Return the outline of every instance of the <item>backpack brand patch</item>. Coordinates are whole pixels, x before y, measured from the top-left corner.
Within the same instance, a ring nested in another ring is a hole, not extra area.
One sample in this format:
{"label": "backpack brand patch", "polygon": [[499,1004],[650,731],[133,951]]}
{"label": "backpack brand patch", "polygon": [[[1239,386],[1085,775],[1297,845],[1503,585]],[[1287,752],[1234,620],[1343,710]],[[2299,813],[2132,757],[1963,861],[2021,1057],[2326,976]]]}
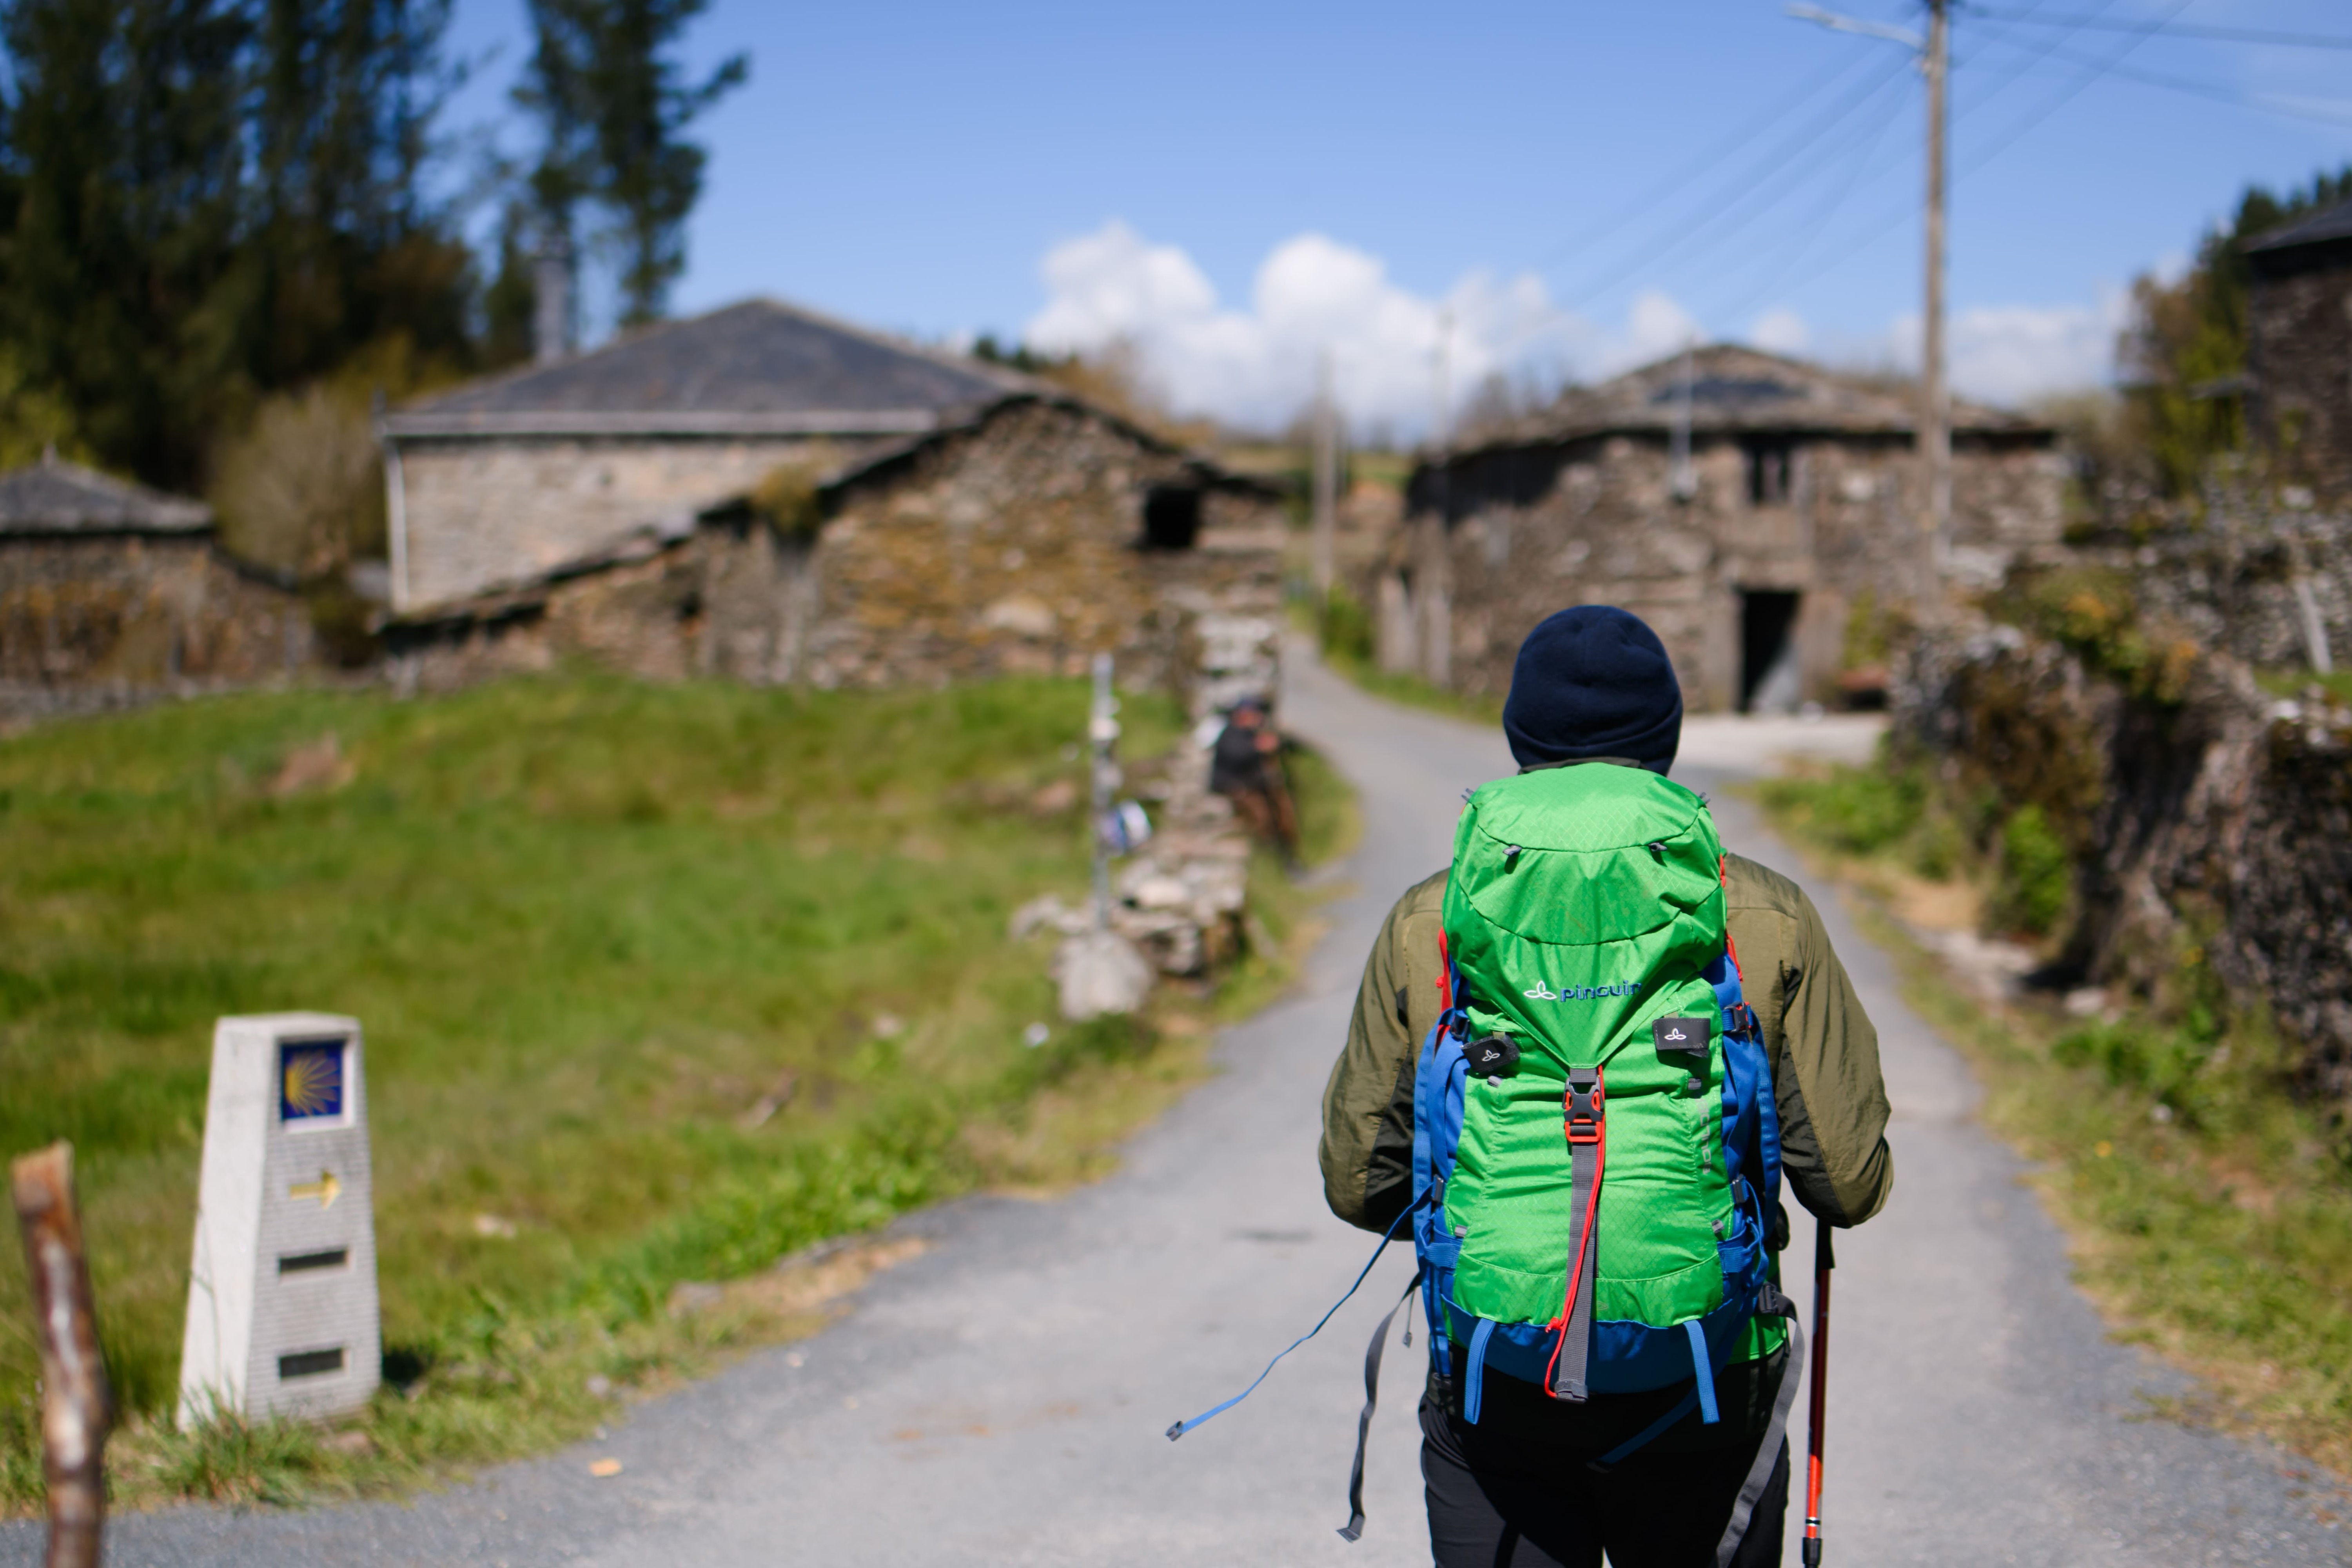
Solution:
{"label": "backpack brand patch", "polygon": [[1685,1054],[1703,1057],[1708,1052],[1710,1035],[1708,1022],[1701,1016],[1667,1016],[1655,1019],[1653,1024],[1654,1042],[1660,1054]]}

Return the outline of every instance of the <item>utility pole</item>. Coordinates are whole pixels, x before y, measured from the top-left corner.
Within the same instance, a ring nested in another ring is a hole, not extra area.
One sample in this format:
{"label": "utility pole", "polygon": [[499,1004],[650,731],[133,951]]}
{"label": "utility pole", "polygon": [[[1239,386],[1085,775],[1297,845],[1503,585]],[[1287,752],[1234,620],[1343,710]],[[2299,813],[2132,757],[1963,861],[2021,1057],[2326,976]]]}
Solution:
{"label": "utility pole", "polygon": [[1432,445],[1442,461],[1450,450],[1451,434],[1451,344],[1454,324],[1453,310],[1449,306],[1441,309],[1438,318],[1435,360],[1434,423]]}
{"label": "utility pole", "polygon": [[1921,527],[1919,608],[1923,620],[1932,625],[1944,619],[1943,567],[1950,548],[1951,488],[1950,403],[1947,373],[1945,282],[1946,262],[1948,0],[1927,0],[1930,16],[1922,64],[1927,84],[1927,112],[1922,399],[1918,440],[1923,457],[1926,510]]}
{"label": "utility pole", "polygon": [[1686,337],[1681,366],[1674,424],[1670,437],[1670,490],[1676,500],[1686,501],[1695,499],[1698,489],[1692,458],[1692,439],[1695,339]]}
{"label": "utility pole", "polygon": [[1947,366],[1945,304],[1948,36],[1950,0],[1925,0],[1929,15],[1926,36],[1887,25],[1841,15],[1804,2],[1786,5],[1785,15],[1834,30],[1895,42],[1915,52],[1926,81],[1927,113],[1922,378],[1916,449],[1922,460],[1923,506],[1918,518],[1916,563],[1919,617],[1929,625],[1944,619],[1943,568],[1950,548],[1951,472],[1950,409]]}
{"label": "utility pole", "polygon": [[1332,389],[1332,355],[1328,345],[1318,353],[1317,391],[1313,414],[1313,470],[1312,564],[1313,584],[1319,605],[1328,605],[1333,589],[1337,491],[1336,418]]}

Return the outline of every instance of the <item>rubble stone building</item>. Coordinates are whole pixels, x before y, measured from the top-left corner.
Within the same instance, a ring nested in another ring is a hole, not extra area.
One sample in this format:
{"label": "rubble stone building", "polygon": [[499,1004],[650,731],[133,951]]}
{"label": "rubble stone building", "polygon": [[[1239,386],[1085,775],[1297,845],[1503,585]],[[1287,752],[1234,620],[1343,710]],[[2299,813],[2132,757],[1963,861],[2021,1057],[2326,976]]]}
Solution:
{"label": "rubble stone building", "polygon": [[2352,509],[2352,202],[2346,202],[2257,237],[2244,247],[2253,280],[2250,303],[2247,404],[2252,433],[2271,457],[2279,482],[2308,490],[2313,505],[2337,511]]}
{"label": "rubble stone building", "polygon": [[311,623],[302,598],[217,549],[212,513],[204,504],[163,494],[52,457],[0,476],[0,714],[22,716],[104,709],[157,697],[243,685],[299,669],[314,658]]}
{"label": "rubble stone building", "polygon": [[1230,646],[1235,624],[1265,623],[1259,645],[1273,637],[1285,524],[1279,494],[1041,381],[878,337],[774,301],[757,300],[635,334],[594,353],[479,382],[395,413],[383,421],[394,559],[386,645],[402,680],[436,687],[581,655],[653,678],[704,674],[829,687],[931,682],[1003,673],[1079,673],[1097,650],[1119,656],[1123,680],[1187,685],[1206,645]]}
{"label": "rubble stone building", "polygon": [[[1407,521],[1388,559],[1361,588],[1374,614],[1382,665],[1468,692],[1506,692],[1518,643],[1543,616],[1575,603],[1611,602],[1643,616],[1666,643],[1692,710],[1789,710],[1806,700],[1866,700],[1883,688],[1884,673],[1849,657],[1849,619],[1912,602],[1919,588],[1923,492],[1909,392],[1743,347],[1718,344],[1659,362],[1593,387],[1570,389],[1549,408],[1417,469],[1409,484]],[[1950,588],[1991,587],[2020,554],[2059,540],[2064,468],[2053,428],[1990,407],[1955,402],[1951,542],[1941,569]]]}

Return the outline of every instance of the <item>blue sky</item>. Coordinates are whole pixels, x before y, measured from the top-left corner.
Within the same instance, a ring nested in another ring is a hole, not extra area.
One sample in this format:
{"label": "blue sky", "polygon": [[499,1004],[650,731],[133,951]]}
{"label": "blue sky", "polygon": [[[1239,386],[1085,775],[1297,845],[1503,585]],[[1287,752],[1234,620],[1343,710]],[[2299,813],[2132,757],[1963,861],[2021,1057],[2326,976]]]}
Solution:
{"label": "blue sky", "polygon": [[[687,45],[697,63],[748,48],[752,81],[698,126],[713,157],[675,308],[687,312],[759,292],[780,295],[875,326],[939,340],[985,331],[1084,349],[1123,339],[1177,405],[1244,422],[1279,422],[1301,403],[1324,350],[1355,418],[1415,435],[1436,405],[1441,342],[1455,402],[1483,374],[1596,376],[1698,337],[1737,337],[1845,362],[1903,363],[1916,337],[1922,94],[1899,47],[1789,20],[1778,0],[1423,6],[1311,4],[777,5],[720,0]],[[2179,260],[2250,179],[2284,185],[2352,161],[2352,54],[2012,20],[2010,16],[2352,35],[2352,7],[2324,0],[1990,0],[1957,16],[1952,286],[1956,375],[1965,389],[2010,400],[2100,379],[2129,280]],[[460,0],[456,45],[497,55],[457,108],[452,126],[495,120],[529,43],[518,0]],[[1913,0],[1855,0],[1839,9],[1899,26],[1921,20]]]}

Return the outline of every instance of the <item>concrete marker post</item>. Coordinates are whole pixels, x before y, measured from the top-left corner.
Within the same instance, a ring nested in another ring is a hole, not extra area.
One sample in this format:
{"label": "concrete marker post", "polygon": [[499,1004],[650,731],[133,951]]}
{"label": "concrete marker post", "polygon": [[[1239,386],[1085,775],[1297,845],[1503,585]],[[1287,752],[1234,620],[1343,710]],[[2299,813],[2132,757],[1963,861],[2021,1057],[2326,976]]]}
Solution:
{"label": "concrete marker post", "polygon": [[221,1018],[216,1025],[182,1367],[178,1422],[184,1430],[219,1415],[257,1420],[278,1415],[325,1417],[364,1406],[380,1383],[381,1341],[362,1033],[356,1019],[312,1012]]}

